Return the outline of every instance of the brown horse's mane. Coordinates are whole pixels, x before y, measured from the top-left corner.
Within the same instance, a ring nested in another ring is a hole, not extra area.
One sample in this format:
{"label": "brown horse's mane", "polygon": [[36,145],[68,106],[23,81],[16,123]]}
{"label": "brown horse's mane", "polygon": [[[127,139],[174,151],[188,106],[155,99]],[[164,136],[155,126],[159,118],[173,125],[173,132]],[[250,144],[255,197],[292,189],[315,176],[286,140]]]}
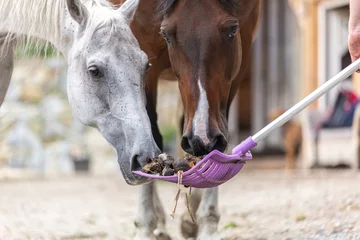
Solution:
{"label": "brown horse's mane", "polygon": [[[239,0],[218,0],[222,7],[231,14],[235,16],[237,16],[241,10],[241,7],[242,5]],[[159,12],[162,17],[171,12],[174,6],[178,0],[160,0],[159,3]]]}

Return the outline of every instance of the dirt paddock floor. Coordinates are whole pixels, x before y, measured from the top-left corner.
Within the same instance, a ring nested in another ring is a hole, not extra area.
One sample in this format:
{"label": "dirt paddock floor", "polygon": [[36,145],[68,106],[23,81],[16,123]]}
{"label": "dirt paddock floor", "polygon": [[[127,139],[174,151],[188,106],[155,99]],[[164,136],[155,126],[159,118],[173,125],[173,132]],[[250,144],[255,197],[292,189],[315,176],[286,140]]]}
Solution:
{"label": "dirt paddock floor", "polygon": [[[256,168],[256,163],[248,163],[240,174],[232,180],[220,187],[219,202],[221,217],[219,228],[222,236],[227,239],[360,239],[360,173],[349,170],[323,170],[305,171],[301,170],[291,173],[287,173],[280,169],[265,170]],[[137,205],[138,187],[127,186],[119,175],[96,177],[82,176],[44,180],[12,181],[4,180],[0,182],[0,240],[21,239],[116,239],[120,240],[131,239],[134,235],[135,228],[133,223]],[[161,198],[166,212],[170,213],[176,191],[175,185],[159,182],[158,187],[161,191]],[[179,220],[181,214],[185,208],[182,200],[174,220],[168,214],[167,225],[173,239],[181,240],[179,232]]]}

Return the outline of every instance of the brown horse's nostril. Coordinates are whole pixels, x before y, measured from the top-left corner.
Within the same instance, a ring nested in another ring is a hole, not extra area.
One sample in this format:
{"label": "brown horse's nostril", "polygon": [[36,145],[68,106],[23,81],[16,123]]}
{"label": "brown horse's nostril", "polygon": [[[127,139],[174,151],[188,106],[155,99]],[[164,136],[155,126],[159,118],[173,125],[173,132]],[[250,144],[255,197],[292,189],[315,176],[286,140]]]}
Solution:
{"label": "brown horse's nostril", "polygon": [[223,134],[216,134],[211,140],[211,144],[205,145],[204,143],[199,136],[195,136],[191,138],[189,136],[185,135],[182,137],[181,146],[184,151],[190,154],[197,156],[201,156],[209,153],[213,150],[218,150],[222,152],[226,151],[227,145],[227,141]]}
{"label": "brown horse's nostril", "polygon": [[206,146],[202,140],[199,136],[194,136],[191,142],[191,144],[193,151],[193,155],[196,156],[201,156],[209,153]]}
{"label": "brown horse's nostril", "polygon": [[215,150],[215,149],[220,151],[223,152],[226,150],[228,144],[226,139],[222,133],[215,135],[212,139],[212,141],[210,147],[211,147],[210,151]]}
{"label": "brown horse's nostril", "polygon": [[185,134],[182,138],[181,146],[185,152],[186,152],[195,156],[200,156],[204,155],[208,153],[207,148],[204,143],[199,136],[195,136],[191,138],[190,138],[186,135]]}

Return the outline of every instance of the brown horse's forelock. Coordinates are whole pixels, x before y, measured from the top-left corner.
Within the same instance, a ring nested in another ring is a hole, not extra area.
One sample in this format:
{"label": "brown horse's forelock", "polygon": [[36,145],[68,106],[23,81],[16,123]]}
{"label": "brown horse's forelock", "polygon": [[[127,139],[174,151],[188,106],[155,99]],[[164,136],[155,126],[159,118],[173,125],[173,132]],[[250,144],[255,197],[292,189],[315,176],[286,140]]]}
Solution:
{"label": "brown horse's forelock", "polygon": [[[241,8],[241,4],[239,0],[218,0],[222,7],[231,14],[235,16],[240,12]],[[177,1],[178,0],[160,0],[159,7],[159,13],[162,17],[168,14],[172,11],[173,7]]]}

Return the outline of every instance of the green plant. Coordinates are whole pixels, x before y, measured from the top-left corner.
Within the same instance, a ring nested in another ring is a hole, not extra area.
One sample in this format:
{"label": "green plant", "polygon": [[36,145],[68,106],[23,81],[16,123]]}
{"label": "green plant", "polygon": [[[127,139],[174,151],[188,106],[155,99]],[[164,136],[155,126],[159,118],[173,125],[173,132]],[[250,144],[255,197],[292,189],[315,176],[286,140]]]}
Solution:
{"label": "green plant", "polygon": [[177,128],[173,126],[168,126],[160,128],[160,131],[163,137],[163,141],[165,142],[169,142],[175,139],[177,134]]}
{"label": "green plant", "polygon": [[230,229],[238,227],[238,225],[237,224],[233,222],[231,222],[227,223],[224,227],[225,231],[226,229]]}
{"label": "green plant", "polygon": [[300,214],[296,215],[296,219],[295,217],[296,222],[304,221],[306,218],[307,217],[303,214]]}
{"label": "green plant", "polygon": [[48,44],[42,43],[34,43],[36,42],[29,40],[25,40],[27,41],[22,42],[17,46],[16,51],[15,53],[17,57],[51,57],[56,55],[57,53],[56,48],[55,50],[54,46],[49,43]]}

